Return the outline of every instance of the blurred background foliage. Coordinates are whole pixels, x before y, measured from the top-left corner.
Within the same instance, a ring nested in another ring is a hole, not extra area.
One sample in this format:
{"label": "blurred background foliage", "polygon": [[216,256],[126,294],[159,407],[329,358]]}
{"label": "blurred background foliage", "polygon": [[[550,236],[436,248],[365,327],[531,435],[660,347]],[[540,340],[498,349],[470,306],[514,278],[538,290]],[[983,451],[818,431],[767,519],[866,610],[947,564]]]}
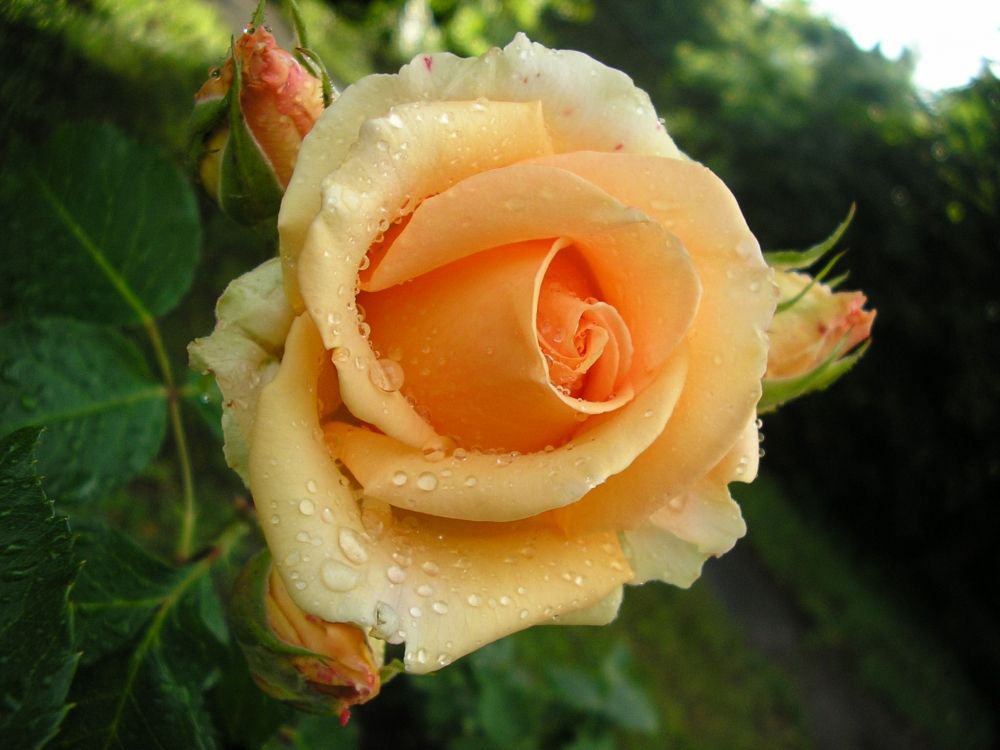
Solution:
{"label": "blurred background foliage", "polygon": [[[493,644],[434,677],[398,679],[343,730],[326,720],[296,718],[255,692],[237,654],[221,659],[210,706],[220,742],[225,747],[570,748],[988,748],[997,740],[994,701],[1000,693],[1000,639],[988,601],[1000,574],[996,497],[1000,464],[1000,295],[997,291],[1000,216],[1000,84],[988,68],[964,88],[932,94],[915,89],[911,61],[859,49],[847,34],[796,1],[773,7],[746,0],[340,0],[299,0],[314,46],[342,84],[374,71],[392,71],[418,51],[441,49],[474,55],[522,30],[550,46],[577,48],[627,72],[649,93],[678,144],[730,184],[764,248],[803,247],[826,235],[854,200],[858,215],[849,235],[850,288],[863,289],[879,312],[872,349],[854,372],[827,393],[787,407],[766,421],[764,480],[739,494],[751,531],[735,552],[707,566],[705,578],[687,593],[652,585],[629,592],[619,622],[603,630],[542,628]],[[58,125],[106,121],[181,165],[192,94],[250,14],[252,3],[193,0],[8,0],[0,5],[0,164],[45,142]],[[269,239],[232,225],[201,195],[202,258],[190,293],[162,322],[166,350],[183,374],[186,341],[211,330],[213,302],[229,280],[270,255]],[[172,452],[164,451],[134,481],[83,506],[63,507],[73,523],[103,517],[154,553],[169,556],[177,522],[178,480]],[[222,463],[212,390],[193,377],[186,381],[193,453],[201,500],[200,542],[246,508],[243,489]],[[1,286],[0,322],[16,321],[20,313]],[[268,15],[279,36],[286,25],[277,6]]]}

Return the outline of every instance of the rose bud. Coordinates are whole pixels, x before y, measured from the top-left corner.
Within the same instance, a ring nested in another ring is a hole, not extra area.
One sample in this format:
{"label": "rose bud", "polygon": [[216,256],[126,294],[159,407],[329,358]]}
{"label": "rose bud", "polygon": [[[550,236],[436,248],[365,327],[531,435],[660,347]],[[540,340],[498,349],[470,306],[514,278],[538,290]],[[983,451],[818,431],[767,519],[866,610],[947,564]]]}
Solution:
{"label": "rose bud", "polygon": [[265,552],[252,559],[241,573],[236,585],[232,601],[232,619],[236,636],[246,656],[254,679],[263,690],[274,698],[288,702],[297,709],[314,713],[339,715],[345,723],[351,706],[363,703],[375,697],[380,689],[381,642],[375,650],[362,631],[351,624],[328,622],[305,612],[292,601],[281,579],[272,568],[269,555]]}
{"label": "rose bud", "polygon": [[769,331],[770,346],[759,411],[765,413],[790,400],[826,388],[851,369],[866,351],[876,311],[863,309],[868,299],[861,291],[835,292],[834,288],[845,278],[846,274],[828,284],[823,282],[844,253],[836,254],[813,276],[800,271],[817,263],[830,253],[852,221],[856,209],[852,206],[846,218],[824,241],[804,251],[776,251],[765,253],[765,258],[775,270],[774,281],[779,291],[779,303]]}
{"label": "rose bud", "polygon": [[324,82],[306,70],[291,53],[279,47],[274,37],[263,25],[254,22],[234,44],[223,66],[214,69],[195,97],[195,109],[192,116],[192,161],[196,163],[202,184],[224,212],[242,223],[251,224],[275,216],[291,176],[302,140],[324,109]]}

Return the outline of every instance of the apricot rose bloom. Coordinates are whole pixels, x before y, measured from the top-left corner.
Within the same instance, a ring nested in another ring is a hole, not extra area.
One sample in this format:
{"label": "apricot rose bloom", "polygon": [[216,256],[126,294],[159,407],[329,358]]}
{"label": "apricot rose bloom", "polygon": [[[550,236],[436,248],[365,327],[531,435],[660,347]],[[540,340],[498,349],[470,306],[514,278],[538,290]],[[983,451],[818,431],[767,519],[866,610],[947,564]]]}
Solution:
{"label": "apricot rose bloom", "polygon": [[229,462],[249,483],[277,568],[297,606],[329,622],[350,622],[391,643],[406,642],[406,669],[425,673],[506,634],[540,623],[606,623],[615,616],[624,586],[657,579],[688,587],[697,577],[705,559],[728,551],[746,529],[726,485],[755,477],[758,458],[757,413],[776,295],[769,270],[732,194],[712,172],[680,154],[645,95],[626,76],[580,53],[550,50],[521,37],[474,60],[439,54],[418,57],[396,75],[367,77],[342,93],[305,139],[279,215],[281,257],[234,281],[220,301],[216,332],[191,346],[194,365],[214,372],[226,398],[226,449]]}

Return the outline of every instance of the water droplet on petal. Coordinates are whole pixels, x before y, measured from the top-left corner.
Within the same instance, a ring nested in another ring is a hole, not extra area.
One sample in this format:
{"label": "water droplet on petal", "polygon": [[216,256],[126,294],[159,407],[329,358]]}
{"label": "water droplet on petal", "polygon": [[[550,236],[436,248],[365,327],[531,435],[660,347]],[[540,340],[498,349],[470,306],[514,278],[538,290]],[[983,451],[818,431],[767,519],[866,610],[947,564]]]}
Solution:
{"label": "water droplet on petal", "polygon": [[281,520],[279,516],[275,514],[276,515],[272,515],[270,520],[273,525],[277,525],[281,522],[279,521]]}
{"label": "water droplet on petal", "polygon": [[394,638],[399,625],[399,617],[395,610],[387,603],[379,601],[375,608],[375,624],[372,631],[375,636],[388,640]]}
{"label": "water droplet on petal", "polygon": [[381,390],[387,392],[394,392],[399,390],[403,385],[405,374],[402,366],[394,360],[386,358],[381,358],[376,361],[369,371],[369,378],[374,385]]}
{"label": "water droplet on petal", "polygon": [[433,595],[434,591],[433,587],[427,584],[422,584],[416,588],[416,593],[423,597],[429,597]]}
{"label": "water droplet on petal", "polygon": [[393,476],[392,480],[393,484],[397,486],[401,486],[405,485],[408,480],[408,475],[403,471],[397,471]]}
{"label": "water droplet on petal", "polygon": [[438,481],[436,475],[430,472],[424,472],[417,477],[416,484],[418,488],[424,491],[432,491],[437,487]]}
{"label": "water droplet on petal", "polygon": [[406,580],[406,574],[404,570],[397,565],[391,565],[386,571],[386,576],[391,583],[400,584]]}
{"label": "water droplet on petal", "polygon": [[482,599],[479,595],[475,594],[469,594],[466,600],[469,605],[473,607],[477,607],[481,605]]}
{"label": "water droplet on petal", "polygon": [[439,566],[432,561],[428,560],[421,564],[421,568],[427,575],[432,576],[436,576],[439,572]]}
{"label": "water droplet on petal", "polygon": [[472,475],[468,475],[464,481],[464,485],[467,487],[474,487],[478,482],[477,478]]}
{"label": "water droplet on petal", "polygon": [[299,511],[304,515],[308,516],[313,514],[315,510],[315,505],[311,500],[305,499],[299,503]]}
{"label": "water droplet on petal", "polygon": [[448,607],[446,603],[442,601],[435,601],[432,605],[432,609],[435,613],[445,615],[448,611]]}
{"label": "water droplet on petal", "polygon": [[364,546],[358,533],[354,530],[348,527],[340,528],[338,535],[338,544],[345,557],[350,561],[356,564],[364,564],[368,559],[368,553]]}
{"label": "water droplet on petal", "polygon": [[335,592],[345,592],[354,589],[357,585],[360,577],[358,572],[343,563],[333,560],[328,560],[321,566],[321,581],[326,588]]}
{"label": "water droplet on petal", "polygon": [[317,483],[313,480],[307,480],[306,487],[307,491],[314,494],[318,491]]}
{"label": "water droplet on petal", "polygon": [[409,607],[409,613],[413,618],[418,618],[422,616],[422,612],[421,608],[416,606]]}

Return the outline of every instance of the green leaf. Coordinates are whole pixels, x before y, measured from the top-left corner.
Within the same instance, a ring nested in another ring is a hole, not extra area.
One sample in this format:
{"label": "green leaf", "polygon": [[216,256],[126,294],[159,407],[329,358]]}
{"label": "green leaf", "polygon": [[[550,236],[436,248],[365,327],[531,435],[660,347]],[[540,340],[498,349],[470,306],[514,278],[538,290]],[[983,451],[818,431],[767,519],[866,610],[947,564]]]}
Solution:
{"label": "green leaf", "polygon": [[152,149],[130,141],[110,126],[102,124],[62,125],[43,149],[23,147],[16,149],[0,180],[0,218],[7,234],[5,253],[0,254],[0,276],[8,283],[10,311],[28,315],[63,315],[105,323],[146,322],[173,309],[191,284],[200,242],[200,226],[193,193],[179,171]]}
{"label": "green leaf", "polygon": [[14,323],[0,328],[0,433],[31,425],[48,427],[39,447],[39,464],[47,492],[62,500],[79,500],[102,492],[133,477],[146,466],[162,442],[166,416],[166,389],[151,378],[147,367],[136,347],[113,330],[69,319],[49,319]]}
{"label": "green leaf", "polygon": [[[246,528],[238,525],[225,533],[214,551],[190,566],[174,568],[149,556],[122,534],[105,530],[88,530],[81,536],[80,549],[93,573],[82,579],[80,591],[74,596],[87,665],[81,669],[70,694],[77,707],[68,717],[54,747],[81,750],[115,748],[152,747],[182,750],[215,748],[215,731],[205,705],[205,694],[216,681],[225,656],[218,626],[220,606],[208,575],[214,561],[227,553]],[[100,645],[96,639],[105,633],[115,643]],[[118,618],[125,624],[115,626],[111,621]]]}
{"label": "green leaf", "polygon": [[72,645],[72,618],[67,599],[78,567],[73,562],[73,544],[66,518],[54,514],[52,502],[44,495],[35,468],[34,454],[39,430],[26,428],[0,441],[0,603],[0,735],[6,748],[39,748],[55,734],[67,711],[66,697],[79,658]]}
{"label": "green leaf", "polygon": [[764,252],[764,258],[768,265],[778,270],[793,270],[807,268],[817,262],[837,244],[850,225],[855,215],[855,204],[852,203],[845,218],[825,240],[803,251],[791,250],[781,250]]}
{"label": "green leaf", "polygon": [[78,615],[77,642],[83,652],[83,664],[89,665],[122,648],[136,637],[141,628],[152,619],[156,611],[167,599],[184,578],[185,571],[150,556],[123,533],[99,528],[82,528],[76,539],[77,558],[85,563],[72,597]]}

